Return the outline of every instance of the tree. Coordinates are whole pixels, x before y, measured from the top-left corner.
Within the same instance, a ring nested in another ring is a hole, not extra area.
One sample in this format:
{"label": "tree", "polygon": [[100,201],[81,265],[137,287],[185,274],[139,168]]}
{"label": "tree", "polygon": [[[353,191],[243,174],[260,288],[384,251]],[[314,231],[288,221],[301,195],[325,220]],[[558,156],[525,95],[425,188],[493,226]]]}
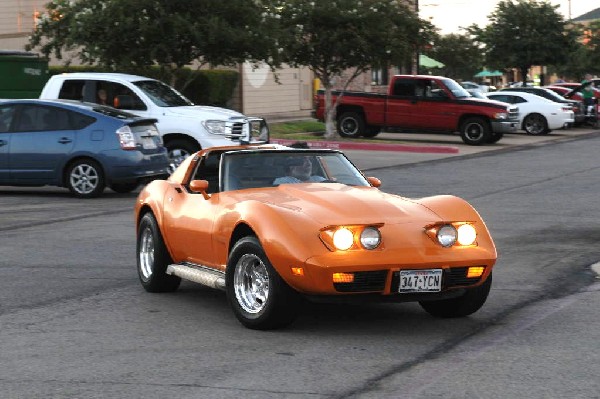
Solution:
{"label": "tree", "polygon": [[272,53],[274,43],[266,29],[262,4],[258,0],[99,0],[54,0],[47,4],[36,30],[30,38],[29,49],[38,47],[45,56],[52,54],[61,60],[65,51],[72,52],[84,63],[93,64],[124,70],[138,70],[153,65],[159,65],[166,75],[174,79],[177,71],[194,61],[216,65],[232,65],[249,60],[262,60]]}
{"label": "tree", "polygon": [[308,0],[275,0],[270,15],[279,21],[278,45],[281,50],[276,59],[292,66],[305,66],[311,69],[325,89],[325,103],[326,137],[331,137],[337,134],[334,126],[336,105],[332,101],[332,91],[334,80],[344,78],[343,90],[337,98],[339,102],[347,86],[360,75],[374,67],[383,67],[405,63],[415,54],[415,50],[425,39],[423,32],[431,31],[431,26],[426,22],[421,20],[402,1],[392,0],[330,0],[326,1]]}
{"label": "tree", "polygon": [[566,23],[562,15],[556,11],[558,7],[543,1],[529,0],[506,0],[500,2],[493,13],[489,16],[490,24],[483,28],[473,25],[467,29],[474,37],[477,42],[483,45],[487,66],[497,69],[512,67],[519,68],[525,85],[529,69],[534,65],[552,65],[564,63],[570,50],[576,45],[572,36],[566,34]]}
{"label": "tree", "polygon": [[448,34],[448,35],[440,36],[435,40],[431,49],[426,52],[431,57],[443,63],[444,67],[437,69],[437,73],[454,79],[471,80],[475,74],[481,70],[485,64],[481,49],[468,34]]}

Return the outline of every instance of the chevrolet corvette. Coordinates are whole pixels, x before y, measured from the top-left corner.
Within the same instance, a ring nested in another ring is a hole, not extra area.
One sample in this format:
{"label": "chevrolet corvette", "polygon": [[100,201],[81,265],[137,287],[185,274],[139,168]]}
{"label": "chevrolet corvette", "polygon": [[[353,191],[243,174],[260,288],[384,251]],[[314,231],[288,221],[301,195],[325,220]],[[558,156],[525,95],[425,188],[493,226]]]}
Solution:
{"label": "chevrolet corvette", "polygon": [[491,287],[493,267],[497,257],[496,249],[486,225],[476,210],[463,199],[448,194],[412,199],[379,190],[381,183],[377,178],[364,176],[341,151],[321,149],[300,149],[274,145],[215,147],[199,151],[183,161],[167,180],[155,180],[143,188],[136,201],[135,218],[137,229],[137,268],[141,285],[149,292],[175,292],[183,279],[225,291],[234,314],[245,327],[262,330],[279,328],[293,323],[306,300],[325,301],[417,301],[425,311],[436,317],[464,317],[476,312],[484,305]]}

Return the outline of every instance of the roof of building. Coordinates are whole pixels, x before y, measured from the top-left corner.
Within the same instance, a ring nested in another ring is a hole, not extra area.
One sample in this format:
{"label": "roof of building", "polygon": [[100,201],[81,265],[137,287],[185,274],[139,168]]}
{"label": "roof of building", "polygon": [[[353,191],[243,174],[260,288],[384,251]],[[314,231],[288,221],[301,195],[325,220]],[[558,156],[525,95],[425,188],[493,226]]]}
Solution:
{"label": "roof of building", "polygon": [[573,19],[571,20],[574,22],[578,22],[594,20],[600,19],[600,8],[597,8]]}

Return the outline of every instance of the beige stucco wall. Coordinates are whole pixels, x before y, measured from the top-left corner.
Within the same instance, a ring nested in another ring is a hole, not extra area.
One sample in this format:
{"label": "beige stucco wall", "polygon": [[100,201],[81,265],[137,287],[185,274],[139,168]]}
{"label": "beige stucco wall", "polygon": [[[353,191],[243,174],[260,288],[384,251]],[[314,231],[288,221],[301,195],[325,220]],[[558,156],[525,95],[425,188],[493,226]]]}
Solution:
{"label": "beige stucco wall", "polygon": [[262,65],[255,67],[249,63],[245,63],[240,67],[241,83],[241,90],[243,99],[242,110],[246,115],[264,116],[283,116],[283,114],[294,115],[308,115],[312,106],[312,94],[313,80],[312,73],[306,68],[294,68],[286,66],[276,71],[278,81],[275,80],[275,75],[268,66]]}
{"label": "beige stucco wall", "polygon": [[0,0],[0,49],[7,50],[23,50],[28,41],[28,37],[34,27],[36,12],[43,10],[43,7],[47,0]]}

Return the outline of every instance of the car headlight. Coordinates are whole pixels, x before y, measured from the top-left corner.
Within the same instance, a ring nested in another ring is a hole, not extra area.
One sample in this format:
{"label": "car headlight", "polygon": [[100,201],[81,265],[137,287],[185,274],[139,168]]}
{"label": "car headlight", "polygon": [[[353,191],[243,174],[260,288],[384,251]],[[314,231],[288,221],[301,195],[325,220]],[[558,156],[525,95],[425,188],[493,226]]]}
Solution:
{"label": "car headlight", "polygon": [[212,134],[222,135],[226,134],[226,123],[225,121],[213,120],[208,120],[203,123],[207,131]]}
{"label": "car headlight", "polygon": [[378,228],[372,227],[367,227],[361,232],[360,237],[360,241],[362,246],[366,249],[374,249],[378,247],[381,241],[381,235]]}
{"label": "car headlight", "polygon": [[444,247],[448,247],[453,246],[457,239],[457,231],[455,227],[451,225],[445,225],[440,227],[437,233],[437,239],[440,244]]}
{"label": "car headlight", "polygon": [[353,232],[346,228],[340,228],[333,233],[333,242],[336,249],[341,250],[347,250],[351,248],[354,242]]}
{"label": "car headlight", "polygon": [[425,227],[425,231],[430,238],[442,246],[448,248],[455,245],[462,246],[467,246],[476,245],[477,232],[474,226],[468,222],[455,222],[451,223],[436,224]]}
{"label": "car headlight", "polygon": [[504,120],[508,119],[508,113],[504,112],[499,112],[494,114],[494,118],[497,120]]}
{"label": "car headlight", "polygon": [[364,226],[365,225],[342,226],[330,226],[321,230],[319,234],[320,239],[330,251],[336,251],[359,250],[363,249],[370,250],[374,250],[381,246],[382,241],[382,237],[379,229],[383,224]]}
{"label": "car headlight", "polygon": [[466,246],[474,244],[477,236],[475,228],[470,224],[463,224],[458,227],[457,232],[458,236],[456,241],[461,245]]}

